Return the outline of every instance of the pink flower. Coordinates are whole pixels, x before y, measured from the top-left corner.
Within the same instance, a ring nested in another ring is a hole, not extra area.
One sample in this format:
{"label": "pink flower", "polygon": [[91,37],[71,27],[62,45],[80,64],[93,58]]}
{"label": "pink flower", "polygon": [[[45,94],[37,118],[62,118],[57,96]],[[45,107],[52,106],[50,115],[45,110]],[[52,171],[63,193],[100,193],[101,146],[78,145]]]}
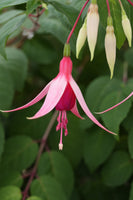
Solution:
{"label": "pink flower", "polygon": [[60,63],[60,67],[58,75],[49,83],[46,86],[35,98],[25,105],[15,109],[1,112],[11,112],[23,109],[28,107],[31,106],[39,101],[47,94],[47,95],[43,104],[39,111],[32,117],[28,118],[31,119],[35,119],[43,116],[50,112],[53,108],[54,108],[59,111],[59,115],[57,119],[58,123],[57,127],[56,128],[57,132],[61,128],[59,147],[60,150],[64,149],[63,148],[62,138],[63,134],[63,128],[64,130],[65,137],[68,133],[67,126],[68,121],[66,111],[70,111],[75,115],[80,118],[83,119],[80,115],[77,108],[76,99],[77,99],[80,105],[85,113],[93,122],[106,131],[112,134],[114,134],[114,133],[105,128],[102,124],[100,124],[97,120],[92,114],[87,106],[80,89],[77,84],[74,80],[71,73],[72,71],[72,62],[70,58],[71,57],[63,57],[63,58]]}

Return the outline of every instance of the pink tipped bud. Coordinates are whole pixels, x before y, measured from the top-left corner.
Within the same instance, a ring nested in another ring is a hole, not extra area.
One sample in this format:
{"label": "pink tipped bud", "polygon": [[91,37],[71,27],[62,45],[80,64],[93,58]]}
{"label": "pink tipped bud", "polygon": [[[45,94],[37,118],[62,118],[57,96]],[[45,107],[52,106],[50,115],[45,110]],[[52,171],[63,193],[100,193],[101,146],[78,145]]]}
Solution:
{"label": "pink tipped bud", "polygon": [[98,31],[99,23],[98,5],[96,4],[90,4],[89,11],[87,15],[87,35],[88,43],[91,55],[91,61],[93,60],[95,48],[97,40]]}
{"label": "pink tipped bud", "polygon": [[114,67],[116,58],[116,38],[114,33],[114,29],[112,25],[108,25],[110,26],[107,26],[106,30],[105,43],[105,49],[107,61],[110,69],[111,74],[110,78],[114,77],[113,76]]}
{"label": "pink tipped bud", "polygon": [[79,54],[85,42],[87,35],[87,30],[86,19],[79,31],[76,44],[76,58],[80,57],[79,56]]}
{"label": "pink tipped bud", "polygon": [[126,37],[128,41],[129,47],[131,47],[132,39],[132,31],[130,22],[126,14],[124,12],[122,15],[122,26]]}

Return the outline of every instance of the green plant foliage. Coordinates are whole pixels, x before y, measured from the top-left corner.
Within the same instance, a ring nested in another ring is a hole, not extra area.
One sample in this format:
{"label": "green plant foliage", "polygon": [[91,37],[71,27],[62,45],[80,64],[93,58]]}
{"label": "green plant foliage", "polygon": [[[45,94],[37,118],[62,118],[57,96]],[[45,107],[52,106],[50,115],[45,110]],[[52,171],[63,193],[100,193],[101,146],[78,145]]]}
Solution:
{"label": "green plant foliage", "polygon": [[38,197],[33,196],[27,199],[28,200],[42,200],[42,199]]}
{"label": "green plant foliage", "polygon": [[20,189],[14,186],[6,186],[8,187],[4,187],[0,189],[0,198],[3,200],[21,200],[21,196],[22,197]]}
{"label": "green plant foliage", "polygon": [[[113,110],[111,110],[111,111],[101,115],[102,118],[106,126],[110,129],[116,133],[120,132],[119,131],[119,126],[120,124],[127,115],[131,106],[131,102],[129,99],[128,101],[121,105],[117,108]],[[123,93],[119,91],[117,92],[113,92],[106,96],[102,102],[101,107],[100,105],[100,110],[105,110],[113,105],[117,104],[118,103],[126,97],[122,94]]]}
{"label": "green plant foliage", "polygon": [[94,130],[91,131],[90,130],[88,136],[87,134],[85,138],[84,151],[84,158],[87,165],[91,172],[94,172],[99,166],[105,162],[108,157],[109,157],[113,150],[115,145],[115,140],[113,136],[108,134],[109,133],[104,133],[104,132],[98,129]]}
{"label": "green plant foliage", "polygon": [[[68,197],[69,197],[72,192],[72,191],[74,184],[74,177],[73,172],[71,166],[68,161],[61,153],[52,151],[54,152],[46,153],[42,154],[39,165],[38,170],[39,177],[40,176],[47,174],[52,175],[62,186],[64,191]],[[47,165],[45,164],[46,162],[47,164]]]}
{"label": "green plant foliage", "polygon": [[6,141],[5,146],[5,150],[3,155],[2,158],[0,165],[0,169],[1,173],[3,170],[17,170],[21,172],[23,170],[31,166],[31,165],[34,161],[36,157],[38,149],[38,147],[36,143],[34,143],[32,139],[26,136],[17,136],[10,138]]}
{"label": "green plant foliage", "polygon": [[102,170],[102,175],[103,181],[106,185],[115,187],[123,184],[130,178],[133,172],[133,165],[127,152],[123,151],[117,151],[115,152],[114,152],[108,161],[104,166]]}
{"label": "green plant foliage", "polygon": [[[68,115],[68,119],[70,123],[72,124],[68,123],[68,134],[66,138],[64,136],[63,141],[63,143],[64,147],[62,152],[63,152],[68,159],[69,159],[73,166],[74,166],[78,165],[81,160],[83,153],[83,148],[84,134],[85,133],[80,130],[79,118],[78,120],[77,118],[72,116],[73,115]],[[59,138],[59,133],[57,133],[54,131],[55,132],[50,135],[50,143],[53,148],[57,150],[58,146]],[[70,130],[69,128],[70,126]]]}
{"label": "green plant foliage", "polygon": [[[109,112],[102,114],[97,113],[105,110],[118,103],[133,92],[133,46],[129,49],[127,40],[122,27],[122,22],[121,9],[118,0],[109,0],[110,9],[117,43],[116,59],[114,71],[114,77],[110,81],[108,64],[106,58],[104,46],[108,13],[106,0],[101,0],[97,1],[100,20],[94,59],[90,63],[90,54],[87,39],[78,59],[76,59],[76,42],[79,31],[88,13],[90,4],[94,2],[90,0],[84,10],[70,39],[71,53],[71,59],[73,64],[72,75],[79,86],[89,109],[99,122],[111,131],[117,133],[117,136],[112,135],[103,130],[90,120],[82,108],[84,106],[82,101],[80,107],[78,96],[76,101],[79,112],[84,119],[82,120],[77,117],[70,111],[66,111],[68,122],[67,126],[68,136],[64,135],[65,124],[61,124],[60,130],[56,131],[56,127],[59,120],[55,105],[50,105],[51,111],[41,118],[30,120],[25,117],[33,117],[41,107],[47,97],[46,93],[38,103],[20,111],[6,113],[0,112],[0,200],[129,200],[133,200],[133,161],[133,97]],[[60,68],[60,62],[63,56],[63,48],[78,16],[87,0],[0,0],[0,111],[11,109],[17,108],[26,104],[37,96],[49,82],[57,76]],[[133,28],[133,8],[127,0],[121,0],[124,8]],[[59,146],[61,131],[63,131],[62,139],[63,145],[63,150],[59,152]],[[68,94],[65,104],[72,98]],[[51,93],[51,101],[53,97]]]}
{"label": "green plant foliage", "polygon": [[2,154],[4,149],[5,137],[4,129],[2,123],[0,123],[0,158]]}
{"label": "green plant foliage", "polygon": [[3,170],[5,171],[0,171],[0,187],[9,186],[7,185],[12,185],[16,186],[21,187],[23,183],[23,180],[21,174],[17,171],[11,170],[13,171],[7,170]]}
{"label": "green plant foliage", "polygon": [[1,0],[0,9],[11,6],[20,4],[25,3],[28,1],[26,0]]}
{"label": "green plant foliage", "polygon": [[21,91],[23,87],[25,79],[26,79],[28,65],[28,61],[24,53],[20,50],[18,50],[14,48],[6,48],[6,50],[7,60],[5,60],[1,55],[0,58],[0,67],[2,68],[6,68],[9,72],[12,78],[14,86],[15,89]]}
{"label": "green plant foliage", "polygon": [[26,110],[23,110],[19,112],[12,113],[10,121],[8,125],[8,130],[11,136],[16,135],[26,135],[38,140],[41,139],[41,138],[44,133],[49,122],[51,118],[51,114],[49,114],[44,117],[40,118],[36,120],[29,120],[25,117],[30,117],[34,115],[40,108],[42,104],[40,103],[39,103]]}
{"label": "green plant foliage", "polygon": [[44,200],[48,198],[50,200],[56,200],[60,199],[65,200],[67,199],[63,191],[61,186],[53,177],[47,175],[39,177],[39,179],[34,181],[33,182],[31,186],[31,193],[32,195],[36,195],[43,199]]}
{"label": "green plant foliage", "polygon": [[19,15],[14,18],[10,20],[5,24],[4,24],[0,30],[0,36],[1,34],[0,43],[0,54],[5,57],[6,57],[6,54],[4,48],[6,41],[10,34],[11,34],[15,31],[21,26],[24,21],[26,17],[26,16],[24,13],[23,15]]}

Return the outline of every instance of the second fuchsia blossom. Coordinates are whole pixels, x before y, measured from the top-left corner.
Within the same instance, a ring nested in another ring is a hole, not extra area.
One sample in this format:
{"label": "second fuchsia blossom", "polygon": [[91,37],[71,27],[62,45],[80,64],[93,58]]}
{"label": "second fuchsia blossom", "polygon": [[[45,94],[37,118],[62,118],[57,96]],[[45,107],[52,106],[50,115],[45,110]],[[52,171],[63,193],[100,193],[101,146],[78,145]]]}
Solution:
{"label": "second fuchsia blossom", "polygon": [[35,98],[25,105],[18,108],[12,110],[2,111],[3,112],[13,112],[19,110],[24,109],[35,104],[36,103],[46,96],[45,100],[42,106],[38,112],[32,117],[28,118],[29,119],[36,119],[45,115],[55,108],[55,109],[59,111],[59,115],[57,119],[58,123],[56,128],[57,132],[60,128],[61,131],[60,136],[59,149],[62,150],[63,148],[63,144],[62,140],[63,136],[63,129],[64,131],[65,137],[68,133],[67,126],[68,122],[67,117],[67,111],[70,111],[79,118],[83,119],[78,112],[77,103],[76,101],[78,101],[81,107],[87,116],[97,125],[106,131],[112,134],[114,134],[114,133],[105,128],[93,115],[90,111],[77,84],[73,78],[71,72],[72,74],[72,62],[69,56],[69,52],[65,53],[63,58],[60,63],[59,72],[57,76],[50,82],[45,86],[45,87]]}

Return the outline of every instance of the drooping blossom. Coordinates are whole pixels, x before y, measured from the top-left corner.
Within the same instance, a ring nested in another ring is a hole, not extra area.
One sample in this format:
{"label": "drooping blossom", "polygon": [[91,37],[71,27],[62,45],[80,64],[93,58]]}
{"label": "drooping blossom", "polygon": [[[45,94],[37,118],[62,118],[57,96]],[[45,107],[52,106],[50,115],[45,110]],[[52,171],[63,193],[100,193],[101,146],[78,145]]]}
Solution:
{"label": "drooping blossom", "polygon": [[112,24],[112,18],[110,17],[108,17],[108,22],[107,22],[108,24],[106,29],[105,42],[105,49],[107,61],[110,69],[111,74],[110,77],[111,79],[113,76],[114,67],[116,58],[116,38],[114,32],[114,28]]}
{"label": "drooping blossom", "polygon": [[91,3],[89,7],[88,13],[87,16],[87,38],[90,51],[91,55],[91,61],[93,60],[95,48],[97,40],[98,30],[99,24],[99,20],[98,5],[95,3]]}
{"label": "drooping blossom", "polygon": [[61,131],[60,136],[59,149],[62,150],[63,148],[62,138],[63,136],[63,128],[64,130],[65,137],[68,133],[67,126],[68,121],[67,118],[67,111],[71,111],[73,114],[82,119],[83,119],[80,115],[77,107],[76,100],[77,100],[85,113],[93,122],[106,131],[112,134],[114,134],[114,133],[105,128],[101,123],[97,121],[97,120],[92,114],[89,109],[77,84],[73,78],[71,73],[72,71],[72,62],[69,56],[68,57],[64,56],[60,63],[59,72],[57,76],[50,82],[46,85],[44,89],[32,100],[28,103],[23,106],[20,107],[12,110],[2,111],[3,112],[11,112],[27,108],[27,107],[31,106],[41,100],[46,95],[47,95],[43,104],[39,111],[32,117],[28,118],[31,119],[36,119],[45,115],[55,108],[55,109],[59,111],[59,115],[57,119],[58,123],[56,128],[57,132],[60,128]]}

